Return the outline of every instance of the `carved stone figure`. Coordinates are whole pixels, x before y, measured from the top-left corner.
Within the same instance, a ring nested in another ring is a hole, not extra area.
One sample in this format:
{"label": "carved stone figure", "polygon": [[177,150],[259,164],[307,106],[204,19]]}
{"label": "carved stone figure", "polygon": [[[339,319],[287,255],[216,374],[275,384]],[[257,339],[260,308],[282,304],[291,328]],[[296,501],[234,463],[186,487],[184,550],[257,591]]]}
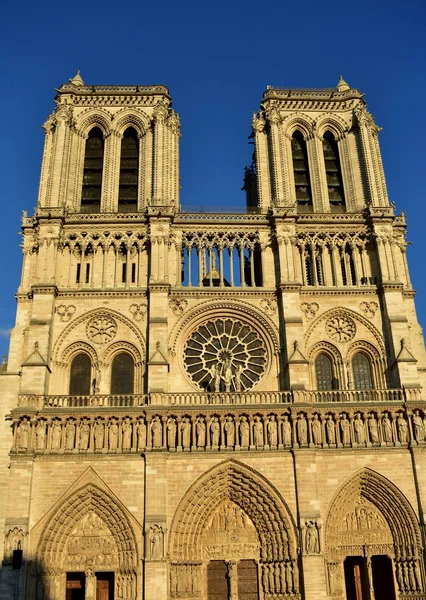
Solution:
{"label": "carved stone figure", "polygon": [[298,416],[296,427],[297,428],[298,442],[301,445],[307,445],[307,423],[305,417],[303,413],[300,413]]}
{"label": "carved stone figure", "polygon": [[145,420],[142,418],[140,418],[137,423],[136,427],[137,445],[137,450],[142,452],[145,448],[146,444],[146,434],[147,432]]}
{"label": "carved stone figure", "polygon": [[197,420],[196,424],[197,446],[197,447],[202,448],[204,448],[206,443],[206,426],[204,418],[200,416]]}
{"label": "carved stone figure", "polygon": [[332,414],[328,414],[327,417],[326,424],[326,428],[327,440],[328,444],[335,445],[336,443],[335,425]]}
{"label": "carved stone figure", "polygon": [[101,419],[97,420],[94,426],[94,430],[95,450],[99,450],[103,449],[104,443],[104,425]]}
{"label": "carved stone figure", "polygon": [[382,428],[384,441],[387,443],[392,443],[393,441],[392,429],[392,425],[390,420],[388,416],[389,412],[385,412],[383,413],[382,424]]}
{"label": "carved stone figure", "polygon": [[285,565],[285,574],[286,592],[288,593],[292,593],[293,591],[293,579],[292,566],[291,561],[287,561]]}
{"label": "carved stone figure", "polygon": [[371,442],[374,443],[378,443],[379,441],[377,422],[374,413],[370,413],[370,415],[368,421],[368,426],[370,437]]}
{"label": "carved stone figure", "polygon": [[270,415],[267,425],[268,444],[272,447],[276,447],[278,442],[277,439],[277,424],[276,420],[275,415]]}
{"label": "carved stone figure", "polygon": [[225,390],[226,392],[230,392],[232,380],[233,378],[233,374],[231,360],[227,359],[224,364],[223,372],[223,376],[225,384]]}
{"label": "carved stone figure", "polygon": [[123,422],[122,425],[122,446],[123,450],[130,450],[131,448],[132,425],[129,417],[126,417]]}
{"label": "carved stone figure", "polygon": [[221,378],[218,366],[215,362],[211,368],[210,372],[214,383],[214,390],[216,393],[220,391],[220,386]]}
{"label": "carved stone figure", "polygon": [[60,421],[56,419],[52,421],[51,430],[51,449],[54,450],[59,450],[61,446],[62,431],[62,427]]}
{"label": "carved stone figure", "polygon": [[219,445],[220,427],[218,420],[218,418],[214,416],[212,419],[210,426],[211,436],[211,445],[215,447]]}
{"label": "carved stone figure", "polygon": [[343,445],[350,445],[350,423],[345,413],[341,416],[340,424],[342,436],[342,441]]}
{"label": "carved stone figure", "polygon": [[398,437],[400,442],[402,443],[406,443],[407,441],[407,435],[408,425],[402,413],[399,413],[399,415],[397,419],[397,423]]}
{"label": "carved stone figure", "polygon": [[36,429],[36,446],[37,450],[44,450],[45,448],[46,428],[46,424],[44,420],[43,419],[38,422]]}
{"label": "carved stone figure", "polygon": [[110,423],[109,424],[109,448],[112,452],[113,451],[117,450],[118,444],[118,437],[119,429],[117,424],[116,419],[111,419]]}
{"label": "carved stone figure", "polygon": [[151,425],[152,437],[152,447],[155,448],[161,448],[162,446],[162,424],[158,415],[156,415],[153,420]]}
{"label": "carved stone figure", "polygon": [[17,527],[14,527],[7,532],[4,539],[4,557],[7,562],[11,560],[13,555],[14,550],[22,549],[22,547],[24,536],[23,530]]}
{"label": "carved stone figure", "polygon": [[171,417],[170,417],[167,422],[167,433],[168,447],[172,449],[176,448],[176,440],[177,426],[175,418]]}
{"label": "carved stone figure", "polygon": [[292,431],[291,430],[291,424],[288,419],[288,415],[283,415],[283,420],[282,424],[283,430],[283,442],[284,446],[291,446]]}
{"label": "carved stone figure", "polygon": [[417,443],[424,441],[425,436],[424,425],[423,421],[421,417],[419,409],[415,409],[413,414],[412,421],[413,423],[414,437]]}
{"label": "carved stone figure", "polygon": [[191,425],[190,421],[188,417],[183,417],[181,425],[182,439],[182,445],[184,449],[189,449],[191,445]]}
{"label": "carved stone figure", "polygon": [[254,416],[253,433],[253,440],[255,447],[259,447],[264,445],[263,424],[259,415]]}
{"label": "carved stone figure", "polygon": [[75,440],[76,428],[75,423],[72,419],[67,422],[65,429],[65,444],[66,450],[73,450],[75,445]]}
{"label": "carved stone figure", "polygon": [[357,412],[353,423],[355,442],[359,445],[360,445],[364,444],[365,440],[364,422],[363,421],[361,417],[361,413]]}
{"label": "carved stone figure", "polygon": [[159,526],[155,526],[150,529],[150,559],[160,559],[163,557],[162,542],[162,530]]}
{"label": "carved stone figure", "polygon": [[246,416],[242,415],[240,420],[240,424],[239,428],[240,432],[240,443],[241,447],[246,448],[248,448],[249,444],[249,431],[250,427]]}
{"label": "carved stone figure", "polygon": [[241,378],[243,371],[243,366],[239,363],[236,368],[235,374],[234,377],[235,391],[237,392],[241,392],[242,390],[242,385]]}
{"label": "carved stone figure", "polygon": [[316,446],[320,446],[322,442],[322,429],[318,414],[316,412],[313,416],[312,425],[312,434],[314,443]]}
{"label": "carved stone figure", "polygon": [[235,441],[235,427],[232,416],[228,416],[227,418],[226,416],[226,421],[224,427],[226,442],[226,447],[231,449],[234,445]]}
{"label": "carved stone figure", "polygon": [[29,446],[30,430],[30,426],[27,418],[25,416],[18,427],[17,437],[18,436],[17,442],[18,448],[27,450]]}
{"label": "carved stone figure", "polygon": [[305,543],[306,553],[310,554],[314,554],[319,553],[319,539],[318,530],[315,521],[307,521],[305,525],[306,527],[305,539]]}
{"label": "carved stone figure", "polygon": [[83,450],[87,450],[89,446],[90,428],[87,418],[83,418],[83,419],[80,424],[79,449]]}

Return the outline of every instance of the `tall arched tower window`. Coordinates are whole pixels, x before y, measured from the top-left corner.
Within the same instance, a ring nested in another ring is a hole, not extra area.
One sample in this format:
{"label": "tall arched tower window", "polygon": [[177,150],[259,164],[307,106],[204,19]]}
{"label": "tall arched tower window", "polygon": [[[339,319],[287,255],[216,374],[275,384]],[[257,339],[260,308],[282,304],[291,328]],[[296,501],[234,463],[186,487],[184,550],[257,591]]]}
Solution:
{"label": "tall arched tower window", "polygon": [[312,211],[312,196],[310,178],[308,159],[306,143],[302,134],[300,131],[295,131],[292,137],[292,143],[291,141],[292,151],[293,167],[295,184],[297,205],[300,210],[308,212]]}
{"label": "tall arched tower window", "polygon": [[90,132],[86,142],[81,203],[81,212],[86,213],[99,213],[101,205],[102,181],[104,150],[104,140],[102,131],[98,127],[94,127]]}
{"label": "tall arched tower window", "polygon": [[338,381],[334,375],[333,370],[333,366],[330,357],[323,353],[322,353],[317,356],[315,363],[315,368],[317,388],[319,390],[329,390],[338,389]]}
{"label": "tall arched tower window", "polygon": [[119,191],[118,208],[119,212],[133,212],[137,211],[138,195],[138,176],[139,154],[139,141],[137,132],[133,127],[129,127],[124,133],[121,145]]}
{"label": "tall arched tower window", "polygon": [[354,383],[354,389],[373,389],[373,384],[370,359],[363,353],[359,352],[353,357],[352,362],[352,367]]}
{"label": "tall arched tower window", "polygon": [[344,212],[346,208],[345,205],[344,189],[340,162],[338,146],[334,136],[331,132],[326,132],[323,139],[323,146],[328,192],[331,212]]}
{"label": "tall arched tower window", "polygon": [[111,376],[111,394],[123,395],[124,394],[134,394],[134,360],[128,353],[121,353],[113,358]]}
{"label": "tall arched tower window", "polygon": [[69,394],[79,396],[90,394],[91,380],[91,362],[89,356],[83,352],[74,357],[71,363]]}

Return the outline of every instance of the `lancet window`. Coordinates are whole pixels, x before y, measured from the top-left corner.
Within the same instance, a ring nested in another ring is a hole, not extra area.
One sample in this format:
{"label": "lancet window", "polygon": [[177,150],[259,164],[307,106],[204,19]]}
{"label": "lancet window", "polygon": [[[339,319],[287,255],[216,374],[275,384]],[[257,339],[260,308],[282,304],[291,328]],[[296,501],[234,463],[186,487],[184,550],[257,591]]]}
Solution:
{"label": "lancet window", "polygon": [[295,131],[292,137],[291,146],[292,150],[293,168],[296,193],[296,199],[299,210],[308,212],[312,211],[312,196],[307,149],[306,142],[301,132],[299,131]]}
{"label": "lancet window", "polygon": [[338,389],[338,381],[334,374],[333,369],[332,361],[328,355],[324,353],[320,353],[315,360],[315,369],[317,388],[319,390],[329,390]]}
{"label": "lancet window", "polygon": [[126,394],[133,394],[134,390],[134,360],[128,353],[122,352],[114,357],[111,370],[111,394],[123,395]]}
{"label": "lancet window", "polygon": [[352,366],[354,385],[354,389],[373,389],[373,381],[372,376],[371,363],[369,358],[365,353],[359,352],[352,358]]}
{"label": "lancet window", "polygon": [[133,127],[129,127],[124,133],[121,145],[118,208],[118,212],[137,212],[138,196],[139,155],[139,141],[137,132]]}
{"label": "lancet window", "polygon": [[73,359],[71,363],[70,376],[69,394],[79,396],[90,394],[91,384],[91,361],[88,355],[84,353],[78,353]]}
{"label": "lancet window", "polygon": [[81,202],[81,212],[86,213],[99,213],[101,205],[102,182],[104,151],[104,140],[102,131],[98,127],[94,127],[90,132],[86,141],[83,177],[82,195]]}
{"label": "lancet window", "polygon": [[331,132],[326,132],[323,139],[323,146],[327,185],[331,212],[345,212],[345,200],[341,166],[340,162],[338,145],[335,138]]}

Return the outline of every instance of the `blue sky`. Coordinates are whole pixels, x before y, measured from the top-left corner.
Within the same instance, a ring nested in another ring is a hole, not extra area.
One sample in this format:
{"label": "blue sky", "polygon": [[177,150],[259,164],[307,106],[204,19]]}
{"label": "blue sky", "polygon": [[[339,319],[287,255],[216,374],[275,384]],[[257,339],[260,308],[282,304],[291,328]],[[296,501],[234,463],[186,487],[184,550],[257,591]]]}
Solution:
{"label": "blue sky", "polygon": [[4,117],[0,145],[2,216],[0,224],[3,262],[2,293],[0,297],[0,354],[7,353],[8,333],[15,320],[15,293],[19,283],[21,260],[19,231],[21,210],[32,213],[37,197],[43,139],[42,124],[53,107],[54,88],[71,78],[79,68],[86,84],[145,84],[162,83],[168,86],[182,121],[181,156],[182,204],[211,206],[242,205],[245,199],[241,191],[243,168],[249,162],[252,150],[248,143],[252,111],[256,111],[266,85],[289,87],[328,87],[336,85],[340,72],[349,84],[365,93],[368,106],[382,128],[380,140],[390,199],[396,203],[397,211],[407,210],[410,246],[408,254],[413,284],[419,293],[416,301],[420,322],[426,326],[425,233],[426,207],[423,179],[426,168],[423,119],[426,93],[426,4],[423,0],[359,2],[336,1],[272,2],[233,1],[199,2],[82,2],[78,0],[71,3],[31,2],[9,3],[3,11],[0,35],[2,93],[0,105]]}

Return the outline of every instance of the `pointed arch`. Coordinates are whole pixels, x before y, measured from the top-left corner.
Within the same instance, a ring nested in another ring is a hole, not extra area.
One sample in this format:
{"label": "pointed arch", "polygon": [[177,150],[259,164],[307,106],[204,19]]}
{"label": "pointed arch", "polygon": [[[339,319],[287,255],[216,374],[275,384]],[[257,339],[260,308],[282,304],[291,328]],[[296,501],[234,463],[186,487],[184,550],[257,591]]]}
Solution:
{"label": "pointed arch", "polygon": [[150,117],[141,111],[135,112],[135,109],[125,108],[114,114],[112,130],[121,136],[127,127],[132,126],[135,128],[140,136],[145,135],[150,127]]}
{"label": "pointed arch", "polygon": [[310,117],[306,115],[294,114],[283,120],[282,123],[283,133],[290,139],[295,131],[298,130],[302,133],[306,141],[307,140],[312,137],[314,129],[314,121]]}
{"label": "pointed arch", "polygon": [[226,500],[230,500],[242,509],[254,523],[260,542],[261,561],[271,561],[294,560],[298,553],[298,546],[295,522],[284,500],[271,483],[253,469],[234,460],[229,460],[214,466],[193,483],[181,500],[177,509],[170,529],[169,550],[171,560],[175,561],[201,559],[201,550],[202,535],[209,519],[214,511]]}
{"label": "pointed arch", "polygon": [[99,127],[106,138],[111,132],[111,115],[105,110],[98,107],[89,110],[81,115],[77,121],[76,126],[77,132],[86,137],[93,126]]}

